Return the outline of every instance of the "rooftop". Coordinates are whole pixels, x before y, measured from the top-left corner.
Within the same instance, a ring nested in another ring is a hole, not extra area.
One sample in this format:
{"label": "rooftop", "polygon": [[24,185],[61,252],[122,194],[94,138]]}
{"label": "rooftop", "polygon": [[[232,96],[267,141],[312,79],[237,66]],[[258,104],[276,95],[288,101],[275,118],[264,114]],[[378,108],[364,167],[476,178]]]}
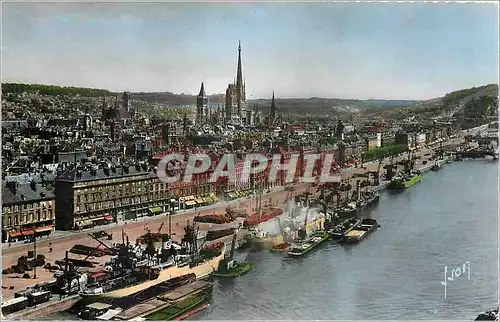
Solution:
{"label": "rooftop", "polygon": [[33,182],[26,184],[20,184],[16,182],[12,181],[3,181],[2,188],[2,203],[7,205],[11,204],[51,199],[55,197],[53,192],[47,189],[47,187],[39,183]]}

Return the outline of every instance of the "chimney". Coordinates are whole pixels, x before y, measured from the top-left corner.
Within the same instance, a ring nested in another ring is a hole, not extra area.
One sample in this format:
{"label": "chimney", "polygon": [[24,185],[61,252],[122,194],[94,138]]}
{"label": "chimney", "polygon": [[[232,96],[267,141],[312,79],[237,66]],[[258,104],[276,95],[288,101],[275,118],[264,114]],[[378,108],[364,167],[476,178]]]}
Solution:
{"label": "chimney", "polygon": [[33,191],[36,191],[36,182],[37,181],[33,180],[30,182],[30,186]]}

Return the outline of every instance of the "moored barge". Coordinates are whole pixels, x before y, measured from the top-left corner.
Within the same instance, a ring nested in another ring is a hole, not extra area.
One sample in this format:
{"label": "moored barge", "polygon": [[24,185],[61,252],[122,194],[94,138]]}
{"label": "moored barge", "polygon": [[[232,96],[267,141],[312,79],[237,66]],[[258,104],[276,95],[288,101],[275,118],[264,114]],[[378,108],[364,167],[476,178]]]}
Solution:
{"label": "moored barge", "polygon": [[341,239],[348,233],[352,230],[360,225],[362,221],[360,218],[351,218],[342,222],[326,232],[334,239],[339,240]]}
{"label": "moored barge", "polygon": [[359,242],[374,231],[374,230],[380,226],[376,219],[368,218],[364,218],[361,223],[361,224],[356,227],[347,233],[343,237],[341,240],[342,243],[347,244],[354,244]]}
{"label": "moored barge", "polygon": [[201,279],[196,281],[179,287],[164,294],[140,303],[117,314],[113,319],[125,321],[141,319],[150,320],[172,320],[184,316],[189,312],[205,303],[209,300],[213,290],[213,283]]}

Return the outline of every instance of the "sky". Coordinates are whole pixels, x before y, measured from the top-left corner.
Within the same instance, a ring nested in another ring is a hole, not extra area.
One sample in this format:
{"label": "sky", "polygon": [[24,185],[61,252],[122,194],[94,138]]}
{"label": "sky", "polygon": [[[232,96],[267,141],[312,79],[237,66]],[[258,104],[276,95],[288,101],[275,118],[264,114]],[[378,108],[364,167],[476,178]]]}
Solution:
{"label": "sky", "polygon": [[2,4],[2,81],[102,88],[114,91],[167,91],[175,93],[198,94],[202,80],[208,94],[223,93],[236,76],[238,41],[241,41],[243,73],[248,99],[271,98],[273,90],[278,98],[315,97],[370,99],[429,99],[441,96],[450,91],[498,82],[498,5],[494,3],[273,3],[58,3],[12,2]]}

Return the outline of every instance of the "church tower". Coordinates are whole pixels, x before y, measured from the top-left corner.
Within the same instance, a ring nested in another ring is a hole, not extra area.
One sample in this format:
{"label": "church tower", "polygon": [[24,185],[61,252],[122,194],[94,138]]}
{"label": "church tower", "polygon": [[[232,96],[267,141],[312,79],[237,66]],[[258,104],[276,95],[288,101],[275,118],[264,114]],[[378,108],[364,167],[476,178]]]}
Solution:
{"label": "church tower", "polygon": [[204,83],[202,81],[200,91],[197,97],[197,106],[196,121],[198,124],[202,124],[207,121],[209,105],[208,98],[206,95],[204,87]]}
{"label": "church tower", "polygon": [[226,92],[226,107],[225,105],[226,113],[226,121],[231,123],[233,117],[237,117],[241,120],[245,120],[246,116],[246,107],[247,109],[246,101],[246,97],[245,84],[243,80],[242,70],[241,53],[241,43],[239,43],[238,50],[237,73],[235,82],[228,85]]}
{"label": "church tower", "polygon": [[237,75],[236,84],[237,96],[238,116],[243,117],[247,116],[246,115],[246,99],[245,84],[243,81],[242,69],[241,56],[241,42],[239,42],[238,49],[238,56]]}
{"label": "church tower", "polygon": [[276,121],[276,112],[275,97],[274,90],[273,92],[272,100],[271,104],[269,120],[269,124],[274,124]]}

